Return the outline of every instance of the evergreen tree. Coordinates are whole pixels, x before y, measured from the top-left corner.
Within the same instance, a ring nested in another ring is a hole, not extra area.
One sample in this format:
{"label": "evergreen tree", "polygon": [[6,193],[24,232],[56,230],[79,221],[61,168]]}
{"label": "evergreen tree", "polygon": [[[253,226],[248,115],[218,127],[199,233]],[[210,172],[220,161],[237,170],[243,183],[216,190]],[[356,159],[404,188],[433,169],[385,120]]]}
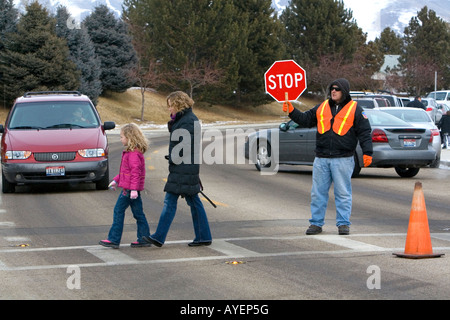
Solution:
{"label": "evergreen tree", "polygon": [[16,25],[18,18],[18,10],[14,6],[14,0],[0,0],[0,50],[4,48],[3,43],[5,40],[5,34],[16,31]]}
{"label": "evergreen tree", "polygon": [[380,51],[384,54],[391,55],[400,55],[403,50],[403,41],[401,37],[396,34],[393,30],[388,27],[380,33],[380,38],[376,38],[374,42],[378,47]]}
{"label": "evergreen tree", "polygon": [[6,34],[6,40],[4,44],[4,49],[0,53],[0,72],[3,76],[1,80],[4,87],[4,100],[10,103],[18,96],[23,95],[26,91],[41,90],[75,90],[78,86],[78,74],[75,64],[68,59],[69,54],[66,41],[58,37],[55,32],[55,20],[50,17],[47,11],[36,1],[26,7],[26,12],[19,20],[16,32]]}
{"label": "evergreen tree", "polygon": [[136,1],[128,0],[124,3],[128,6],[124,11],[132,24],[136,23],[146,28],[149,39],[149,50],[154,61],[160,62],[161,72],[170,76],[167,80],[171,88],[189,91],[191,81],[189,77],[195,74],[203,76],[209,71],[215,74],[221,74],[220,85],[209,86],[205,84],[202,88],[198,88],[196,94],[202,94],[203,98],[220,97],[225,100],[233,96],[237,88],[239,79],[239,68],[236,51],[242,49],[244,44],[244,34],[235,20],[237,13],[233,4],[233,0],[213,1],[207,0],[150,0]]}
{"label": "evergreen tree", "polygon": [[319,61],[322,56],[332,54],[341,54],[347,59],[351,59],[359,46],[365,42],[365,37],[353,18],[351,10],[345,9],[343,1],[327,0],[291,0],[289,4],[280,17],[286,28],[286,34],[283,40],[288,49],[288,52],[293,59],[300,63],[304,61],[311,61],[314,65]]}
{"label": "evergreen tree", "polygon": [[76,24],[72,23],[70,15],[65,7],[60,6],[57,10],[56,19],[57,19],[56,30],[56,34],[60,37],[66,39],[70,55],[70,60],[74,62],[80,72],[79,85],[78,89],[81,93],[85,94],[92,100],[94,104],[97,104],[98,98],[102,92],[102,85],[100,79],[101,70],[100,67],[100,61],[96,55],[94,45],[91,40],[84,25],[76,26]]}
{"label": "evergreen tree", "polygon": [[[426,6],[419,11],[417,16],[412,18],[409,24],[404,31],[404,35],[405,51],[401,58],[401,62],[408,80],[408,87],[411,93],[418,94],[422,91],[430,91],[434,89],[434,72],[437,71],[439,87],[446,88],[450,85],[450,31],[446,22],[439,18],[433,10],[429,10]],[[417,83],[425,80],[428,83],[423,83],[420,89],[417,87]],[[422,71],[418,72],[419,68]]]}
{"label": "evergreen tree", "polygon": [[94,45],[96,54],[100,60],[101,70],[100,78],[103,91],[108,90],[118,92],[123,92],[134,84],[134,79],[130,78],[129,70],[133,69],[137,61],[136,53],[132,45],[130,36],[129,36],[126,24],[121,20],[116,18],[106,5],[100,5],[93,10],[92,14],[85,18],[83,22]]}
{"label": "evergreen tree", "polygon": [[264,87],[264,72],[272,65],[274,61],[282,59],[285,55],[285,48],[283,44],[280,40],[280,36],[283,28],[274,11],[271,0],[235,0],[234,3],[240,15],[235,19],[239,20],[241,32],[245,35],[245,46],[236,52],[239,64],[239,79],[237,94],[238,98],[249,100],[256,104],[260,103],[266,97]]}

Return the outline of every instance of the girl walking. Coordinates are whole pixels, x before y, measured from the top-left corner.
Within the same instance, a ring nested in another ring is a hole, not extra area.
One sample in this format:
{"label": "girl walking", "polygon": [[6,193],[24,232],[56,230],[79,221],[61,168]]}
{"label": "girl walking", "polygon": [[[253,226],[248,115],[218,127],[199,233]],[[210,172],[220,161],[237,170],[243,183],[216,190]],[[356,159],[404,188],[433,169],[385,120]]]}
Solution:
{"label": "girl walking", "polygon": [[109,185],[114,191],[116,186],[122,188],[122,192],[120,193],[114,209],[113,223],[110,229],[107,239],[99,242],[100,245],[117,249],[120,243],[123,231],[125,211],[130,205],[133,216],[136,220],[137,226],[137,241],[131,243],[131,247],[144,247],[150,245],[142,239],[145,236],[149,236],[149,226],[143,211],[142,201],[140,193],[144,188],[145,178],[145,171],[146,173],[144,154],[148,148],[148,142],[140,128],[134,122],[126,125],[121,129],[120,136],[120,140],[125,148],[122,154],[122,158],[119,173]]}
{"label": "girl walking", "polygon": [[[195,152],[200,150],[194,146],[200,143],[200,136],[195,137],[195,125],[199,126],[199,122],[192,110],[194,102],[185,92],[177,91],[170,94],[167,98],[168,111],[170,112],[171,120],[168,124],[170,134],[169,151],[168,162],[169,160],[169,173],[164,190],[166,192],[164,204],[156,232],[150,236],[144,236],[144,240],[159,247],[163,245],[176,212],[178,197],[183,196],[190,208],[192,217],[195,235],[194,241],[188,244],[190,246],[206,246],[211,244],[212,239],[208,221],[204,207],[198,195],[200,191],[199,166],[198,156]],[[179,153],[183,153],[182,157]]]}

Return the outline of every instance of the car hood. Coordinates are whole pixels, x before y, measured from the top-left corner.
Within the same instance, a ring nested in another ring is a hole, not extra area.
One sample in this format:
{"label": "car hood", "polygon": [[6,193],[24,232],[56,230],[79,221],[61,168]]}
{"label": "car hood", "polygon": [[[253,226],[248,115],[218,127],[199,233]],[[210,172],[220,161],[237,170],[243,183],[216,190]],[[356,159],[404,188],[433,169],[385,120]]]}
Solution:
{"label": "car hood", "polygon": [[5,141],[9,150],[16,150],[14,151],[25,150],[35,152],[63,152],[76,151],[80,149],[93,148],[97,148],[99,139],[101,132],[98,128],[91,128],[87,129],[70,129],[48,130],[12,130],[8,131],[8,141]]}

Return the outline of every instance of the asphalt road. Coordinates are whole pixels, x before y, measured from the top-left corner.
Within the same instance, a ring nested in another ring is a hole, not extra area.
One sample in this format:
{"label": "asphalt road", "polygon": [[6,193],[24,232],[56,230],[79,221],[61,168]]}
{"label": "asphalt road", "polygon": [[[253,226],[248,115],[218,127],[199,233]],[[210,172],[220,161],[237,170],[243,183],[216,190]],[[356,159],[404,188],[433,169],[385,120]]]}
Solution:
{"label": "asphalt road", "polygon": [[[129,210],[127,214],[121,248],[117,250],[100,247],[97,242],[107,236],[118,191],[96,191],[92,185],[20,187],[15,194],[1,194],[0,199],[0,299],[106,299],[183,300],[196,301],[199,307],[203,300],[242,300],[383,299],[448,299],[450,295],[449,269],[450,239],[450,198],[448,194],[449,169],[443,165],[440,169],[422,169],[414,179],[402,179],[391,169],[363,169],[360,177],[353,180],[354,201],[350,236],[338,236],[335,224],[335,211],[332,191],[324,232],[317,236],[305,236],[308,225],[312,167],[299,166],[295,167],[284,166],[274,175],[261,175],[250,163],[238,164],[202,164],[201,175],[206,194],[217,204],[216,210],[204,200],[213,235],[213,244],[209,247],[191,248],[186,245],[194,238],[189,206],[180,198],[177,214],[163,248],[131,248],[128,244],[136,239],[136,225]],[[422,181],[434,252],[446,254],[440,258],[415,260],[398,258],[391,253],[404,250],[415,181]],[[167,161],[163,158],[167,151],[168,135],[148,132],[152,149],[146,154],[147,168],[146,188],[143,194],[144,208],[153,232],[162,209],[164,180],[167,176]],[[110,133],[111,178],[118,170],[122,148],[117,133]],[[186,311],[183,301],[170,310],[176,315]],[[215,313],[233,312],[231,306],[222,305],[215,308]],[[204,142],[205,149],[212,143]]]}

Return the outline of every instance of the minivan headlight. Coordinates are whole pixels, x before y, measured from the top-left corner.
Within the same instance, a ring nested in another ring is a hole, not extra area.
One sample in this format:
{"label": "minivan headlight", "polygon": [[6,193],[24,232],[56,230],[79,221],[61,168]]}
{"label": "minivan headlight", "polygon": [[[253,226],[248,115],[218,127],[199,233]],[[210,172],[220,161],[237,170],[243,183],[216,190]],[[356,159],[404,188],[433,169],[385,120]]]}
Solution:
{"label": "minivan headlight", "polygon": [[9,160],[23,160],[27,159],[31,156],[32,152],[30,151],[6,151],[5,154],[6,159]]}
{"label": "minivan headlight", "polygon": [[85,158],[100,157],[101,157],[105,156],[105,152],[103,148],[99,148],[95,149],[84,149],[78,150],[79,155]]}

